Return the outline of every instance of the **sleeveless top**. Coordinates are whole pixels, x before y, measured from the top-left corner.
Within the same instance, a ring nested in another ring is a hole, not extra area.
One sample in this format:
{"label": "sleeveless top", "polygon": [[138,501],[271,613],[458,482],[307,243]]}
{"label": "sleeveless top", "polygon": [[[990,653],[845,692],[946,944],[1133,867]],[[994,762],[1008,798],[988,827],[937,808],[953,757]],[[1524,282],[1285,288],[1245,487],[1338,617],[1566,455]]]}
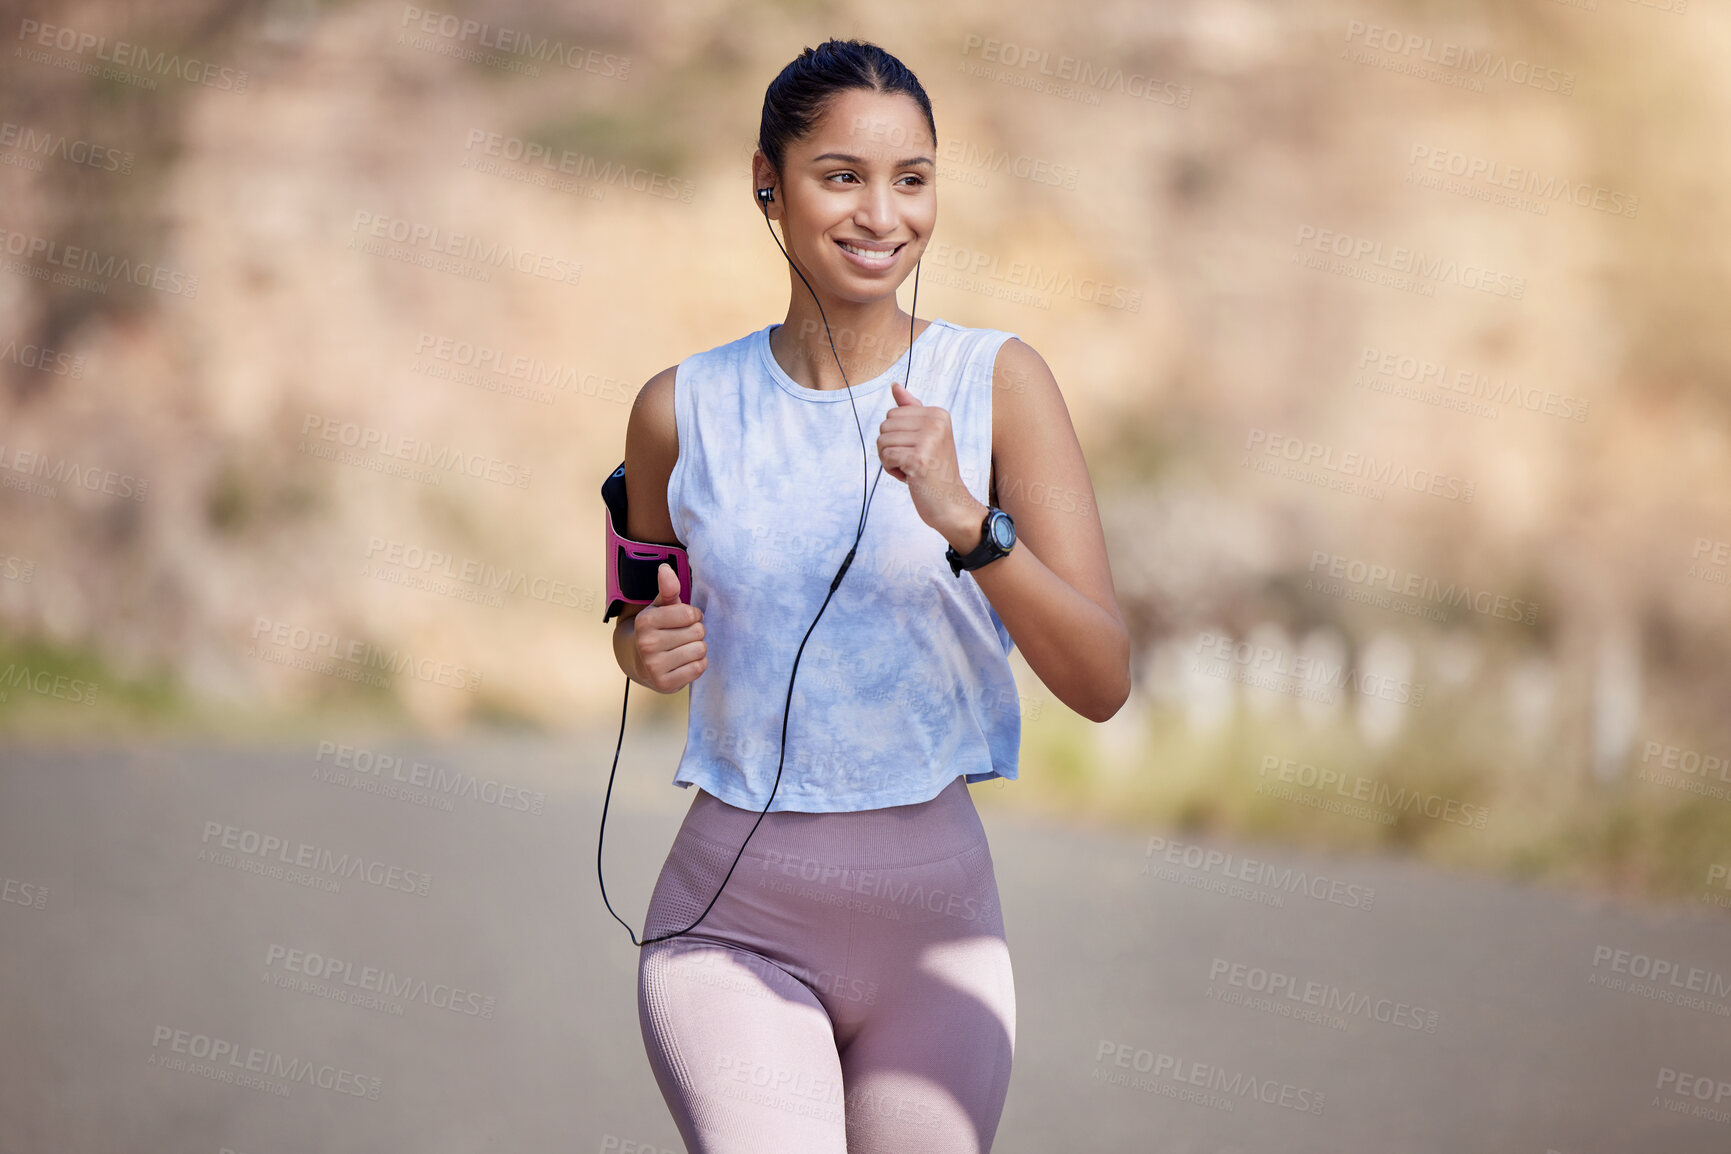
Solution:
{"label": "sleeveless top", "polygon": [[[959,326],[934,317],[904,353],[883,374],[845,389],[817,390],[796,383],[775,360],[768,341],[772,326],[685,359],[676,368],[674,391],[678,452],[666,489],[671,525],[690,556],[692,604],[702,611],[709,665],[690,685],[688,734],[673,782],[698,786],[733,806],[762,811],[782,766],[771,811],[836,812],[906,805],[930,800],[959,774],[973,781],[1016,778],[1022,716],[1008,656],[1014,643],[971,572],[951,573],[944,536],[920,519],[907,484],[878,469],[878,428],[895,403],[889,383],[902,380],[921,402],[949,410],[962,483],[985,506],[991,465],[993,370],[998,349],[1015,333]],[[877,478],[855,560],[806,639],[859,527],[862,503]],[[781,761],[783,710],[787,709],[785,761]],[[787,686],[798,654],[790,706]]]}

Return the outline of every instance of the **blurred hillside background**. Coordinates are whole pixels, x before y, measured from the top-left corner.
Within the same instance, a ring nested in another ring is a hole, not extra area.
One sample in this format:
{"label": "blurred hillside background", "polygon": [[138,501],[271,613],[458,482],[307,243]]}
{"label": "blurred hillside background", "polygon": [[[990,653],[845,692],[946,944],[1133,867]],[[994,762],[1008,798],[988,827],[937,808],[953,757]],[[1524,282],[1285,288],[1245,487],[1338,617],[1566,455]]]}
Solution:
{"label": "blurred hillside background", "polygon": [[[1637,895],[1715,903],[1709,870],[1731,852],[1731,332],[1722,319],[1730,290],[1731,15],[1622,0],[872,4],[845,2],[448,3],[162,1],[1,4],[0,133],[0,729],[11,742],[190,734],[456,733],[497,726],[562,733],[617,726],[621,680],[603,622],[600,482],[620,460],[631,398],[654,372],[783,317],[788,275],[750,200],[749,166],[765,84],[803,48],[833,35],[869,38],[902,57],[931,93],[939,136],[939,227],[923,268],[919,314],[1017,332],[1053,366],[1088,456],[1136,654],[1136,693],[1117,718],[1095,727],[1058,704],[1017,657],[1024,723],[1022,779],[987,800],[1300,844],[1391,850],[1453,865]],[[541,275],[435,253],[453,233],[532,254]],[[350,642],[413,654],[424,672],[366,681]],[[633,724],[684,727],[685,699],[637,692]],[[474,467],[397,476],[406,439]],[[1087,277],[1125,290],[1103,305],[1073,287]],[[335,461],[346,427],[379,440]]]}

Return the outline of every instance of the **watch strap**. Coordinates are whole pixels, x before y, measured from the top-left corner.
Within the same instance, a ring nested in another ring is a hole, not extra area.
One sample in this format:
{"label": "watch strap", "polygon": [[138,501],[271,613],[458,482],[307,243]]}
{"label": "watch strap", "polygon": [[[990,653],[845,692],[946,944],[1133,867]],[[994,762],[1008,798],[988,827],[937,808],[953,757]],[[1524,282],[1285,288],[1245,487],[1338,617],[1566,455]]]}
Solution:
{"label": "watch strap", "polygon": [[981,525],[981,542],[965,556],[958,553],[953,546],[947,547],[945,555],[951,566],[953,572],[958,579],[963,569],[971,571],[1008,554],[1010,550],[999,547],[990,527],[995,517],[1008,518],[1008,514],[992,505],[983,518]]}

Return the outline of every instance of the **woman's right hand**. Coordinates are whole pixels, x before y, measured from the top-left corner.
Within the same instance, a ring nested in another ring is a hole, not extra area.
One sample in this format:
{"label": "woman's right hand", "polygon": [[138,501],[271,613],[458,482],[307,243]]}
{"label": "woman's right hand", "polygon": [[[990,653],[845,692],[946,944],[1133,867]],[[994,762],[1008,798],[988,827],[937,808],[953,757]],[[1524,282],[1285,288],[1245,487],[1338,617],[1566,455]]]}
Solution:
{"label": "woman's right hand", "polygon": [[658,592],[654,601],[635,613],[633,643],[640,673],[652,689],[663,694],[676,692],[700,676],[708,666],[702,610],[679,600],[680,582],[674,567],[664,562],[657,568]]}

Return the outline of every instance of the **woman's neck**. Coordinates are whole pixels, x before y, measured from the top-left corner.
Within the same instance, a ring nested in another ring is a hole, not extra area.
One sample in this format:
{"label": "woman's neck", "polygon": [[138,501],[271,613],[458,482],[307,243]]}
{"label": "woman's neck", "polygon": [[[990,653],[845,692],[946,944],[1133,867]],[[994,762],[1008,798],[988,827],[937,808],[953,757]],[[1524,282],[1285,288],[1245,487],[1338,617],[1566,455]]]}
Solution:
{"label": "woman's neck", "polygon": [[[910,316],[894,305],[869,312],[851,310],[830,318],[827,332],[822,314],[808,302],[805,308],[791,307],[785,320],[769,333],[771,353],[790,378],[803,387],[819,390],[839,389],[874,379],[907,353],[910,341]],[[925,319],[913,321],[912,332],[915,341],[931,322]]]}

